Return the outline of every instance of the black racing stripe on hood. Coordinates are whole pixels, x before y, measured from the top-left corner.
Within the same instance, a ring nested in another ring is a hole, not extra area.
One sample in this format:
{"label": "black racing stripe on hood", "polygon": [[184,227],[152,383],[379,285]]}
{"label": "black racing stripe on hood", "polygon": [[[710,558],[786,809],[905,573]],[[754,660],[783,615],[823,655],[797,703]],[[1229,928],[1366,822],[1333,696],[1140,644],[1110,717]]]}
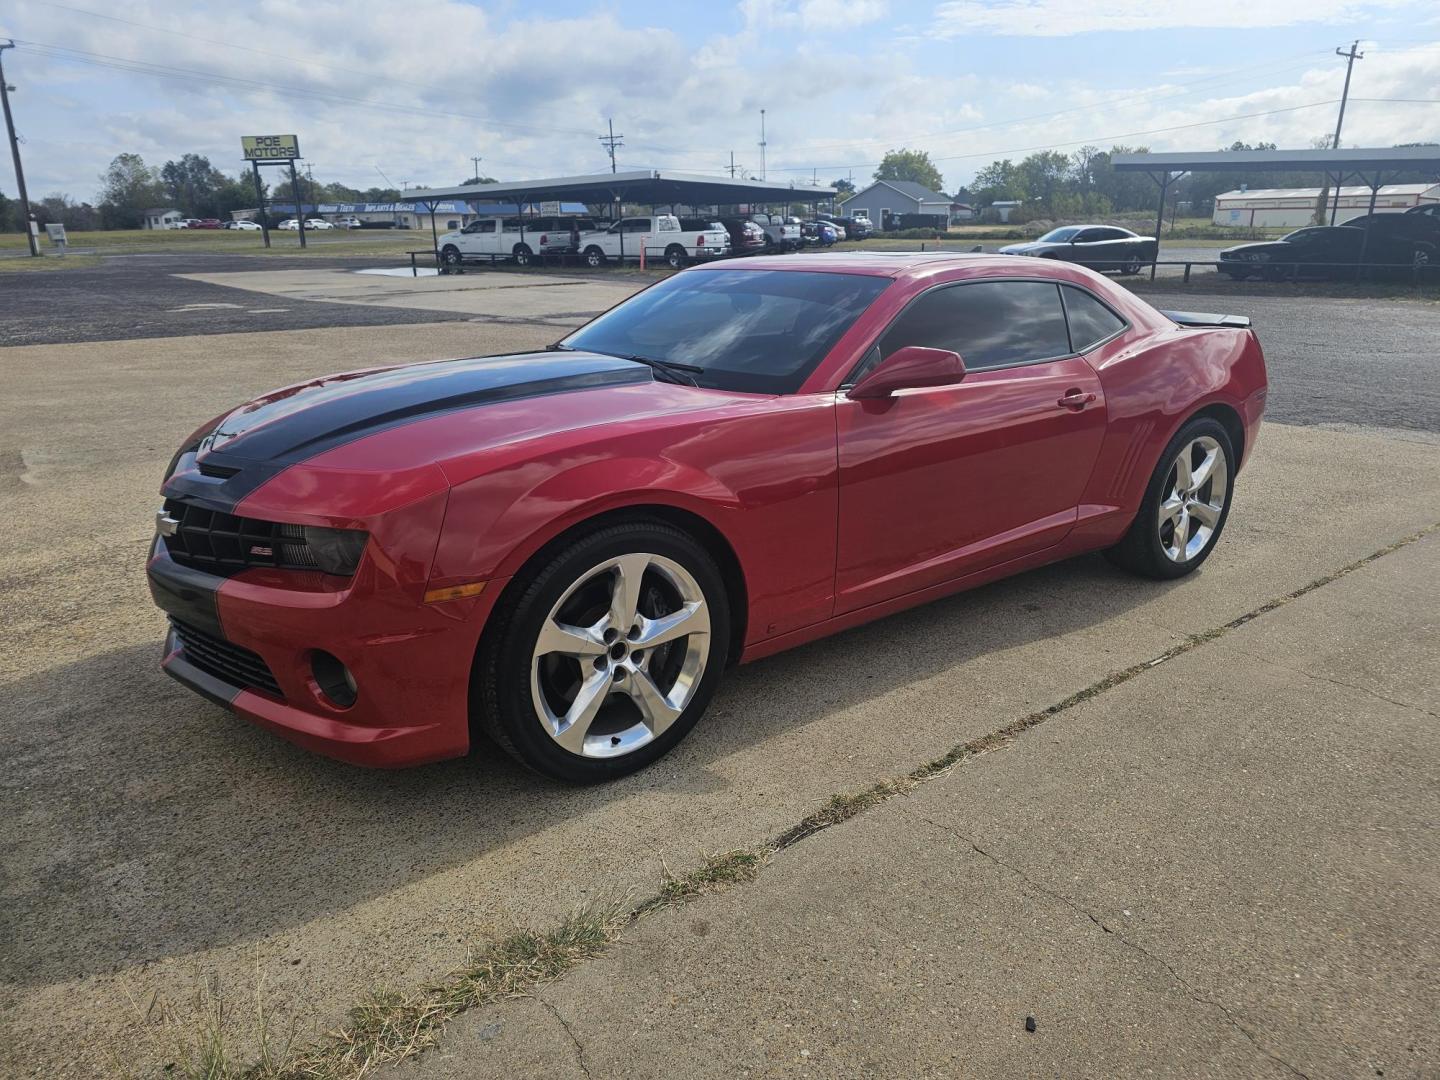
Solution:
{"label": "black racing stripe on hood", "polygon": [[444,413],[520,399],[653,381],[650,369],[642,364],[600,354],[556,351],[434,362],[325,378],[261,398],[228,414],[194,452],[180,454],[174,474],[166,481],[165,494],[226,512],[282,469],[345,444],[382,431]]}

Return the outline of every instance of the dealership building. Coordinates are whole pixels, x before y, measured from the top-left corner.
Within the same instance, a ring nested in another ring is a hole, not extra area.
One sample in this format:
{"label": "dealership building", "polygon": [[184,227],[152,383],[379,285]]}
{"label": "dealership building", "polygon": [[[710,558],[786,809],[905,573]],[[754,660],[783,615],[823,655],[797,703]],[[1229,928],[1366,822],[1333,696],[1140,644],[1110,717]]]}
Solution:
{"label": "dealership building", "polygon": [[[1325,193],[1327,209],[1337,207],[1336,222],[1369,212],[1372,189],[1368,186],[1346,186],[1339,189],[1337,203],[1336,192],[1315,188],[1233,190],[1216,196],[1212,222],[1218,225],[1248,227],[1301,227],[1312,224],[1318,201]],[[1440,184],[1387,184],[1375,190],[1374,212],[1400,213],[1415,207],[1440,203]]]}

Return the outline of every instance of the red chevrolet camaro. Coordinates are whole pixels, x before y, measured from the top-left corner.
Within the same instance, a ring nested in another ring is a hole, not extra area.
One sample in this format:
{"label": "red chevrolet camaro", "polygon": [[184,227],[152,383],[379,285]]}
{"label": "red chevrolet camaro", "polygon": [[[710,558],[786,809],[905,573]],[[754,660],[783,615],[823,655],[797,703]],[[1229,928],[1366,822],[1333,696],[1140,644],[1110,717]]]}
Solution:
{"label": "red chevrolet camaro", "polygon": [[566,780],[600,780],[636,770],[668,751],[698,723],[727,664],[749,661],[993,579],[1097,548],[1139,575],[1169,579],[1194,571],[1214,549],[1260,426],[1268,385],[1260,346],[1243,317],[1164,314],[1097,274],[1072,264],[1005,256],[846,254],[747,259],[693,268],[652,286],[542,352],[391,366],[316,379],[271,393],[203,425],[179,450],[168,469],[148,573],[154,599],[171,619],[163,667],[187,686],[299,744],[353,763],[397,767],[462,755],[483,732],[534,770]]}

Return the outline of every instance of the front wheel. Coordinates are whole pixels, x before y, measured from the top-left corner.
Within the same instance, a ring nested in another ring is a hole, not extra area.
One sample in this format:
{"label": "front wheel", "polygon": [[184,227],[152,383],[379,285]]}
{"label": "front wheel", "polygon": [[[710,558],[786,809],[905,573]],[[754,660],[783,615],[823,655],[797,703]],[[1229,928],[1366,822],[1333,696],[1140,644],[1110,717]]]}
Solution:
{"label": "front wheel", "polygon": [[680,269],[684,268],[687,262],[687,257],[685,249],[679,245],[673,244],[666,248],[665,257],[665,261],[667,265],[673,269]]}
{"label": "front wheel", "polygon": [[568,545],[515,583],[516,599],[503,601],[481,646],[472,695],[478,726],[523,764],[547,776],[576,783],[613,779],[644,767],[670,750],[701,719],[727,660],[730,626],[729,606],[721,574],[707,550],[684,532],[657,522],[634,522],[605,527]]}
{"label": "front wheel", "polygon": [[1125,537],[1105,553],[1112,563],[1139,575],[1159,579],[1174,579],[1191,573],[1203,563],[1216,544],[1227,520],[1232,498],[1235,452],[1226,428],[1213,418],[1201,417],[1186,423],[1168,445],[1156,467],[1136,517]]}
{"label": "front wheel", "polygon": [[606,262],[606,257],[600,247],[591,245],[584,250],[583,255],[584,264],[592,268],[597,268],[605,266]]}
{"label": "front wheel", "polygon": [[462,261],[461,253],[457,247],[453,245],[446,245],[441,252],[441,261],[447,267],[455,267],[460,265]]}

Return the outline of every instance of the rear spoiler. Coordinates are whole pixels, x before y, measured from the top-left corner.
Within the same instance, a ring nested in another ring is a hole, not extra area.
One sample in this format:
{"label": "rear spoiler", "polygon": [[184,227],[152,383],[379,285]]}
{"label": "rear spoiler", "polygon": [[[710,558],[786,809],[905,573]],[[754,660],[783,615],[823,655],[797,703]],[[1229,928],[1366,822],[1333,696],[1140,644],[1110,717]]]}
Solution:
{"label": "rear spoiler", "polygon": [[1218,327],[1240,329],[1249,329],[1252,321],[1248,316],[1171,311],[1160,311],[1165,316],[1182,327]]}

